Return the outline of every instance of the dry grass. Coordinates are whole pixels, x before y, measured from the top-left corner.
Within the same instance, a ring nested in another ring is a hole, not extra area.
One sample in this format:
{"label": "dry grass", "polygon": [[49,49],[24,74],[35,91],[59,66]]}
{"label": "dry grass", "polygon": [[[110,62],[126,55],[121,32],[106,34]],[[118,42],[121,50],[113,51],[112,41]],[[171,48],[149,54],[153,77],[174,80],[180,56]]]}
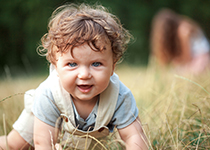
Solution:
{"label": "dry grass", "polygon": [[21,112],[24,106],[23,101],[23,95],[27,90],[35,88],[43,81],[45,77],[36,77],[26,78],[18,77],[20,78],[13,79],[9,78],[9,79],[0,80],[0,124],[0,135],[2,135],[4,134],[3,127],[3,114],[5,114],[6,120],[7,133],[12,129],[12,125],[16,119],[17,119]]}
{"label": "dry grass", "polygon": [[142,68],[133,68],[127,67],[118,71],[118,73],[122,81],[127,84],[134,94],[140,111],[139,115],[141,119],[147,134],[150,143],[151,149],[210,149],[210,130],[209,126],[210,120],[210,91],[209,82],[210,84],[209,72],[198,76],[180,76],[171,71],[165,70],[159,70],[153,66],[151,66],[146,69]]}
{"label": "dry grass", "polygon": [[[130,88],[134,95],[139,109],[139,115],[143,124],[144,129],[149,140],[150,149],[170,149],[174,150],[183,149],[210,149],[210,127],[209,129],[210,121],[210,94],[209,79],[210,72],[206,72],[205,74],[195,77],[191,76],[176,76],[173,72],[165,70],[159,70],[153,66],[146,68],[126,66],[119,66],[116,71],[123,83]],[[0,92],[1,90],[0,100],[17,93],[24,93],[27,89],[36,88],[38,85],[45,77],[39,77],[41,78],[20,79],[0,81]],[[6,114],[7,133],[11,130],[11,126],[20,113],[23,106],[23,95],[12,96],[12,97],[0,103],[0,114]],[[3,135],[3,117],[0,117],[0,134]]]}

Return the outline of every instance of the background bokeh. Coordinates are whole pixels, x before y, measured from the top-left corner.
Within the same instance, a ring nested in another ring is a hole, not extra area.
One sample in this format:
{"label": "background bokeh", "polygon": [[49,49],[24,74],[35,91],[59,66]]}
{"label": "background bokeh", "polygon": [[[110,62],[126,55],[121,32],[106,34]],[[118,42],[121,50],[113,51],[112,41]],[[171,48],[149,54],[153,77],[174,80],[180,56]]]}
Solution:
{"label": "background bokeh", "polygon": [[149,42],[150,38],[151,22],[153,17],[158,10],[165,7],[170,8],[178,13],[188,16],[198,22],[208,38],[210,37],[210,10],[209,12],[210,1],[206,0],[167,0],[93,0],[54,0],[1,0],[0,3],[0,76],[11,75],[11,76],[47,73],[47,62],[44,57],[39,56],[36,51],[37,46],[40,44],[40,39],[47,31],[48,20],[53,10],[54,10],[59,6],[68,2],[80,3],[85,2],[85,3],[94,4],[96,3],[101,4],[110,10],[110,12],[119,17],[125,28],[129,30],[134,37],[134,39],[129,46],[123,63],[128,63],[128,64],[145,66],[147,65],[150,51],[150,47]]}

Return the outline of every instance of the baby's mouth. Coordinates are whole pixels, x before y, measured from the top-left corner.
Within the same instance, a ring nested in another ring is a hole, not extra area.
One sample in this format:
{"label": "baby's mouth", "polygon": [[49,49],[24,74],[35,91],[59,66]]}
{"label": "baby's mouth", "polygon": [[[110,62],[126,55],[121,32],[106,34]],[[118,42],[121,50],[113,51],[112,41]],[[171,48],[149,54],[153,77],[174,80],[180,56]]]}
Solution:
{"label": "baby's mouth", "polygon": [[93,85],[77,85],[78,89],[83,93],[87,93],[92,89]]}

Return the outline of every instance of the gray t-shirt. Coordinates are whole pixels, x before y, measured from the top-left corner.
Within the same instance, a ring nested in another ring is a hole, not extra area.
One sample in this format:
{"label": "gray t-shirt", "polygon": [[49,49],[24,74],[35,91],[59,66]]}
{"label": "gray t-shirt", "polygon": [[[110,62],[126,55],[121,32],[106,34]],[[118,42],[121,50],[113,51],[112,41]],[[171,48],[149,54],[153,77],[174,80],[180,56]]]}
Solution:
{"label": "gray t-shirt", "polygon": [[201,31],[200,35],[192,37],[191,39],[191,43],[192,55],[194,57],[196,57],[203,54],[208,53],[210,49],[210,45],[208,40],[202,32]]}
{"label": "gray t-shirt", "polygon": [[[39,87],[36,90],[36,92],[34,100],[34,104],[32,110],[33,114],[39,119],[47,124],[52,126],[54,127],[56,126],[56,122],[60,115],[60,113],[57,107],[56,107],[50,87],[50,82],[54,82],[49,79],[49,76],[45,81],[41,83]],[[110,131],[111,133],[116,125],[117,130],[126,127],[132,123],[136,118],[138,115],[138,108],[137,108],[135,100],[130,90],[121,82],[120,81],[120,85],[119,94],[114,114],[110,122],[107,127],[108,127]],[[76,108],[72,102],[75,117],[76,125],[79,126],[79,129],[85,131],[90,130],[90,127],[94,127],[97,115],[98,103],[100,102],[97,102],[91,113],[89,115],[86,120],[85,120],[78,115]]]}

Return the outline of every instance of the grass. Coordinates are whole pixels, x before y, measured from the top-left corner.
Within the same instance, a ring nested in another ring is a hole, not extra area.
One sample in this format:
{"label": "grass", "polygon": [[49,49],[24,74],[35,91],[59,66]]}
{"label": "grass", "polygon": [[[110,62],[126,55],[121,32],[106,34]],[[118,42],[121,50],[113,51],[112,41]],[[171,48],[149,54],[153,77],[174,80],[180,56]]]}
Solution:
{"label": "grass", "polygon": [[[122,65],[117,67],[116,71],[119,76],[121,81],[129,88],[130,88],[136,100],[137,105],[139,109],[139,115],[149,142],[150,149],[161,150],[170,150],[206,149],[210,149],[210,85],[209,87],[210,79],[210,72],[197,76],[177,75],[173,72],[166,69],[162,71],[154,66],[149,66],[148,68],[138,67],[134,67]],[[0,100],[3,100],[5,97],[12,96],[11,97],[0,102],[0,126],[0,135],[4,135],[3,122],[3,113],[6,117],[6,123],[7,133],[12,129],[12,125],[19,115],[23,107],[23,97],[22,93],[29,89],[37,87],[46,77],[40,77],[38,78],[28,78],[6,79],[0,81],[0,92],[1,90]],[[14,94],[18,95],[13,96]]]}
{"label": "grass", "polygon": [[17,78],[13,78],[15,79],[10,78],[0,80],[0,116],[0,135],[4,134],[3,133],[3,114],[5,114],[6,120],[7,133],[12,129],[12,125],[17,118],[20,114],[24,106],[23,99],[24,94],[27,90],[35,88],[46,78],[44,77],[32,77],[30,78],[21,77]]}

